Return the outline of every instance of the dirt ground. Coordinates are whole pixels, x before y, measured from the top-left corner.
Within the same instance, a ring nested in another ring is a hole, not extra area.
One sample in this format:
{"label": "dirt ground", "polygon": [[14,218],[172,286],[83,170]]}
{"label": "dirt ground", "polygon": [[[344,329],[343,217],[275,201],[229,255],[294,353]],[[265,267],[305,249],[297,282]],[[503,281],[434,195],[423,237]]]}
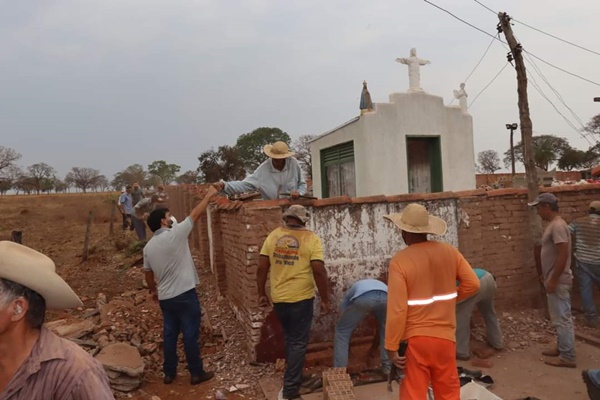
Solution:
{"label": "dirt ground", "polygon": [[[23,231],[23,243],[50,256],[56,262],[57,270],[81,297],[85,305],[82,309],[48,313],[49,320],[81,315],[86,309],[93,308],[99,292],[105,294],[109,301],[129,291],[142,289],[142,274],[138,266],[131,266],[139,257],[131,232],[123,233],[120,227],[120,215],[114,226],[115,236],[108,237],[111,201],[117,198],[116,194],[65,194],[32,196],[0,196],[0,207],[4,215],[0,221],[0,240],[10,239],[11,230]],[[578,369],[559,369],[547,366],[541,360],[540,351],[551,344],[553,337],[551,328],[535,310],[518,313],[501,313],[501,321],[508,349],[490,359],[494,366],[483,370],[494,378],[496,383],[492,391],[506,400],[514,400],[532,395],[542,400],[572,400],[587,399],[585,387],[581,379],[581,370],[600,367],[600,349],[581,342],[577,343]],[[207,369],[216,370],[216,379],[202,385],[190,386],[187,372],[181,367],[178,378],[173,385],[165,386],[158,371],[161,365],[155,365],[148,369],[141,389],[128,397],[137,400],[148,400],[157,395],[162,400],[184,400],[213,399],[217,390],[225,391],[228,399],[262,399],[257,380],[274,372],[272,366],[251,367],[244,351],[243,334],[225,300],[218,296],[213,275],[208,271],[201,271],[199,294],[213,326],[223,326],[229,339],[224,342],[203,338],[203,353]],[[94,218],[89,260],[83,263],[81,259],[88,212],[93,210]],[[158,311],[148,313],[148,326],[159,334],[161,323]],[[229,394],[227,388],[239,383],[249,384],[249,388]],[[580,324],[581,316],[576,314],[578,329],[592,335],[599,335],[596,330],[584,329]],[[469,362],[459,362],[465,367],[476,370]],[[355,358],[363,358],[362,354],[355,354]]]}

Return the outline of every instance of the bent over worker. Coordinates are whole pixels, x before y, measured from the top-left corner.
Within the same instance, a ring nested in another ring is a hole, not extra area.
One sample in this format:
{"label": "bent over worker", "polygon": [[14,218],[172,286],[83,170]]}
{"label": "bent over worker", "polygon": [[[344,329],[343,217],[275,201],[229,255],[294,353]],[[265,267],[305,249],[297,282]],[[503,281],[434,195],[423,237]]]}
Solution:
{"label": "bent over worker", "polygon": [[[402,237],[408,247],[398,252],[390,261],[388,284],[388,300],[385,345],[389,358],[397,367],[405,369],[405,376],[400,389],[400,399],[405,400],[422,400],[426,398],[430,381],[436,400],[460,400],[460,385],[455,358],[456,350],[455,336],[456,322],[455,309],[456,301],[475,295],[479,288],[479,280],[466,260],[456,248],[446,243],[428,240],[427,234],[443,235],[446,231],[446,223],[441,219],[430,215],[421,204],[409,204],[402,213],[385,216],[401,230]],[[397,352],[400,342],[409,341],[405,357],[400,357]],[[456,280],[461,283],[457,289]]]}

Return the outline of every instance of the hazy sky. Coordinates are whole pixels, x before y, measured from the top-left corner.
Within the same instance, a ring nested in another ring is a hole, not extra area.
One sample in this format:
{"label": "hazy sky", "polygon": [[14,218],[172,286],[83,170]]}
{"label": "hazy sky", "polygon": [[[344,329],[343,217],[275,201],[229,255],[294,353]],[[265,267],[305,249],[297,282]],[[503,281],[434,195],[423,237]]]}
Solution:
{"label": "hazy sky", "polygon": [[[0,144],[22,153],[21,166],[43,161],[55,167],[62,177],[72,166],[98,167],[107,177],[133,163],[147,164],[159,158],[182,166],[182,171],[197,168],[197,155],[211,147],[234,143],[238,136],[261,126],[278,126],[293,136],[323,133],[357,115],[362,82],[366,79],[374,102],[387,102],[389,93],[404,91],[409,87],[406,67],[395,62],[396,57],[407,57],[411,47],[416,47],[420,56],[433,62],[422,69],[422,87],[429,93],[443,96],[446,102],[477,63],[491,39],[420,0],[341,1],[337,0],[259,0],[255,1],[201,0],[84,0],[26,1],[0,0]],[[523,22],[600,52],[599,0],[543,1],[481,0],[493,9],[505,11]],[[505,122],[518,122],[515,72],[509,66],[469,109],[474,118],[476,152],[491,148],[504,153],[509,143]],[[600,57],[551,39],[518,23],[513,27],[525,49],[565,69],[600,83]],[[600,103],[592,103],[593,96],[600,96],[600,88],[538,63],[542,72],[584,123],[600,111]],[[534,132],[555,134],[568,138],[573,145],[586,150],[588,145],[533,88],[529,89]],[[507,50],[495,42],[484,60],[465,86],[471,101],[505,63]],[[498,18],[471,0],[431,0],[493,34]],[[555,103],[560,104],[547,86],[542,86]]]}

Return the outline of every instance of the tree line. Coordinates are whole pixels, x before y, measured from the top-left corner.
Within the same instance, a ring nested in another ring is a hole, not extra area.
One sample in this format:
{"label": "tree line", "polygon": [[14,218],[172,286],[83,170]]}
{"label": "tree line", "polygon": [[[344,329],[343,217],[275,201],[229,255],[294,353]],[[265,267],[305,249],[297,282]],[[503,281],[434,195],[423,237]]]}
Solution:
{"label": "tree line", "polygon": [[73,189],[86,193],[90,191],[120,191],[127,185],[138,183],[143,187],[155,187],[160,184],[168,185],[174,182],[181,184],[192,184],[218,181],[243,179],[247,174],[251,173],[267,158],[263,151],[263,146],[282,140],[290,146],[308,178],[312,176],[309,143],[315,136],[303,135],[293,142],[288,134],[279,128],[262,127],[239,136],[234,146],[225,145],[205,151],[198,158],[199,165],[196,170],[189,170],[179,174],[181,167],[176,164],[170,164],[163,160],[154,161],[145,168],[142,164],[133,164],[118,172],[110,180],[97,169],[86,167],[74,167],[62,178],[58,177],[55,169],[46,163],[42,162],[25,167],[16,164],[22,155],[13,149],[0,146],[0,195],[12,190],[17,194],[32,194],[69,192]]}
{"label": "tree line", "polygon": [[[587,133],[591,137],[595,139],[596,144],[591,145],[587,150],[583,150],[577,149],[571,146],[566,138],[559,137],[555,135],[538,135],[533,137],[534,155],[535,165],[541,169],[547,171],[554,165],[561,170],[569,171],[581,169],[588,169],[600,164],[600,123],[600,114],[593,117],[589,123],[582,129],[583,133]],[[485,150],[478,153],[478,170],[483,173],[494,173],[502,168],[500,157],[495,150]],[[520,140],[514,147],[515,159],[515,163],[524,163],[522,142]],[[503,161],[505,168],[510,168],[511,164],[511,150],[510,148],[503,153]]]}
{"label": "tree line", "polygon": [[159,184],[169,184],[175,181],[182,183],[195,183],[197,179],[197,171],[188,171],[178,176],[180,166],[173,164],[169,164],[163,160],[155,161],[149,165],[147,170],[140,164],[134,164],[115,174],[113,180],[109,181],[106,176],[101,174],[98,169],[86,167],[73,167],[62,179],[58,177],[55,169],[46,163],[36,163],[24,168],[16,164],[22,155],[12,149],[0,146],[0,194],[4,195],[11,190],[18,194],[65,193],[73,189],[86,193],[90,191],[96,192],[113,190],[120,191],[124,186],[138,183],[144,187],[155,187]]}

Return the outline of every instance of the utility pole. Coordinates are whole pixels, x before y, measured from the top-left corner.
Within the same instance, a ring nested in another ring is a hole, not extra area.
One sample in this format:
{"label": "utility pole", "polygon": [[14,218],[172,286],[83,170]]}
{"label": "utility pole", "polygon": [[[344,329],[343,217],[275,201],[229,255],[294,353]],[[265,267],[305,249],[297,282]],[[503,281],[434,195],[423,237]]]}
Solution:
{"label": "utility pole", "polygon": [[518,127],[518,123],[513,123],[511,124],[506,124],[506,128],[511,131],[510,136],[510,143],[511,159],[512,175],[514,179],[515,171],[515,164],[514,143],[514,129],[515,131]]}
{"label": "utility pole", "polygon": [[[527,75],[522,53],[523,50],[521,44],[517,42],[512,30],[511,19],[508,14],[501,11],[498,15],[500,21],[498,25],[498,31],[503,32],[511,51],[508,55],[508,61],[514,60],[517,79],[518,104],[520,120],[523,150],[522,149],[527,181],[528,195],[528,201],[532,203],[539,194],[539,186],[534,158],[534,152],[532,134],[532,122],[530,116],[527,89]],[[541,221],[537,214],[536,209],[532,207],[529,210],[530,230],[534,248],[534,258],[538,276],[541,276]],[[540,282],[543,302],[546,306],[547,312],[547,303],[545,300],[545,289],[544,284]]]}

